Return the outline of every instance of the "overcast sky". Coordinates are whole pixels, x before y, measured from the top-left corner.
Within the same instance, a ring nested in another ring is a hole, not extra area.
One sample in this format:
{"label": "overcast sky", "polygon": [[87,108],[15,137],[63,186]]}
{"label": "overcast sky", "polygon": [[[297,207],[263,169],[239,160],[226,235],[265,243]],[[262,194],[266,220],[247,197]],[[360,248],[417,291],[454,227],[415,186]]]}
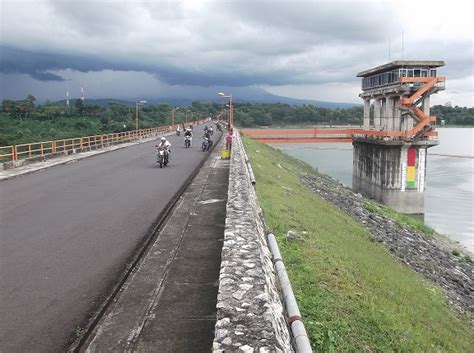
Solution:
{"label": "overcast sky", "polygon": [[39,99],[63,99],[68,89],[72,97],[79,96],[80,81],[84,83],[87,98],[101,98],[174,97],[183,96],[199,99],[210,97],[223,90],[236,96],[260,88],[272,93],[289,97],[339,102],[360,103],[360,79],[354,77],[358,72],[402,57],[402,31],[403,35],[403,58],[415,60],[443,60],[447,64],[440,72],[447,77],[446,90],[433,97],[432,104],[474,105],[474,56],[472,10],[469,1],[351,1],[208,1],[187,0],[179,1],[46,0],[14,1],[1,0],[0,71],[1,89],[0,98],[20,99],[31,93]]}

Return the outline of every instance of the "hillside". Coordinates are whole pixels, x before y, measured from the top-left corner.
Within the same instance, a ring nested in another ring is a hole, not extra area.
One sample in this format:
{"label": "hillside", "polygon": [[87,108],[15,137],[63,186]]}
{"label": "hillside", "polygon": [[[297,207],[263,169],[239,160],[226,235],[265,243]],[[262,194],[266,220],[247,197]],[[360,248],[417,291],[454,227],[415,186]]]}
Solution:
{"label": "hillside", "polygon": [[[363,205],[364,201],[355,195],[349,200],[344,196],[337,207],[329,198],[338,193],[350,193],[329,178],[320,174],[309,166],[268,146],[244,138],[245,147],[252,164],[257,182],[256,189],[259,202],[264,212],[267,225],[277,237],[314,351],[334,352],[373,351],[420,352],[471,352],[474,333],[469,325],[469,316],[462,314],[462,310],[469,310],[469,289],[463,292],[463,275],[459,275],[455,284],[461,294],[450,294],[420,273],[416,272],[389,250],[393,243],[385,247],[375,231],[370,229],[343,210],[341,206],[346,204],[353,212],[366,215],[366,219],[382,222],[381,230],[388,236],[385,230],[389,224],[410,234],[418,234],[421,238],[406,246],[416,247],[431,237],[375,212],[376,207],[369,203],[365,206],[352,207],[352,198]],[[453,265],[453,270],[472,275],[472,264],[469,258],[459,258],[447,252],[446,256]],[[451,266],[434,253],[427,256],[417,255],[416,265],[422,266],[423,257],[433,257],[440,266]],[[285,237],[290,229],[299,231],[301,235],[298,240],[290,240]],[[459,296],[463,297],[458,306],[448,302]],[[317,188],[312,193],[308,187],[308,181]],[[399,234],[396,238],[402,238],[406,235]],[[431,269],[439,276],[437,269]]]}

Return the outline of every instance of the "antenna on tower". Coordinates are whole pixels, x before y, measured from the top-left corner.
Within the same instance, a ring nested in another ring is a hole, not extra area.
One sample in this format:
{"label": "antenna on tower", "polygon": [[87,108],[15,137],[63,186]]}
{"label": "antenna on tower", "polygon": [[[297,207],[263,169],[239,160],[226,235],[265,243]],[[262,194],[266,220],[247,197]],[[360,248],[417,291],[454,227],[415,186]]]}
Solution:
{"label": "antenna on tower", "polygon": [[83,83],[81,80],[81,94],[80,99],[84,102],[85,97],[84,96],[84,90]]}
{"label": "antenna on tower", "polygon": [[404,34],[402,30],[402,48],[401,59],[403,62],[404,58]]}

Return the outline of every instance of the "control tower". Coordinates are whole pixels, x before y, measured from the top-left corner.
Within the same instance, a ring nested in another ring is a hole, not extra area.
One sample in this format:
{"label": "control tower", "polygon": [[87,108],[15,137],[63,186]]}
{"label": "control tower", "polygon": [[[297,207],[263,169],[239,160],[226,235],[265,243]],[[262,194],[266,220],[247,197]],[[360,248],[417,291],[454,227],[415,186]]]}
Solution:
{"label": "control tower", "polygon": [[375,199],[402,213],[413,214],[424,214],[424,191],[425,187],[427,148],[438,144],[437,133],[434,128],[436,117],[430,115],[430,95],[444,89],[445,78],[438,75],[438,68],[444,66],[444,61],[395,61],[358,73],[356,77],[362,77],[362,92],[360,96],[364,101],[363,130],[353,135],[353,190]]}

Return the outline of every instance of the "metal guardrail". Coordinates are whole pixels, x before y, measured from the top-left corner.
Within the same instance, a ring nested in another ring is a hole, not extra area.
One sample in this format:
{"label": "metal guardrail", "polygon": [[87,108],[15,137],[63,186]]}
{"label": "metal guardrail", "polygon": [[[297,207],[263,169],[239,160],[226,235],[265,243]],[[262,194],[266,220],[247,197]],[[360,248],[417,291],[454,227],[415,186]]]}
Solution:
{"label": "metal guardrail", "polygon": [[291,284],[281,254],[279,250],[278,243],[273,233],[267,233],[267,240],[268,246],[272,254],[272,258],[279,280],[282,291],[286,309],[288,316],[288,322],[291,329],[295,344],[297,353],[312,353],[310,341],[305,328]]}
{"label": "metal guardrail", "polygon": [[[65,139],[38,142],[0,147],[0,162],[4,162],[15,161],[25,159],[30,159],[36,157],[44,157],[60,153],[67,153],[70,151],[83,151],[95,148],[101,148],[109,145],[134,141],[159,134],[173,131],[177,125],[171,125],[162,127],[147,129],[128,131],[124,132]],[[207,120],[199,120],[188,123],[198,125],[203,123]]]}

